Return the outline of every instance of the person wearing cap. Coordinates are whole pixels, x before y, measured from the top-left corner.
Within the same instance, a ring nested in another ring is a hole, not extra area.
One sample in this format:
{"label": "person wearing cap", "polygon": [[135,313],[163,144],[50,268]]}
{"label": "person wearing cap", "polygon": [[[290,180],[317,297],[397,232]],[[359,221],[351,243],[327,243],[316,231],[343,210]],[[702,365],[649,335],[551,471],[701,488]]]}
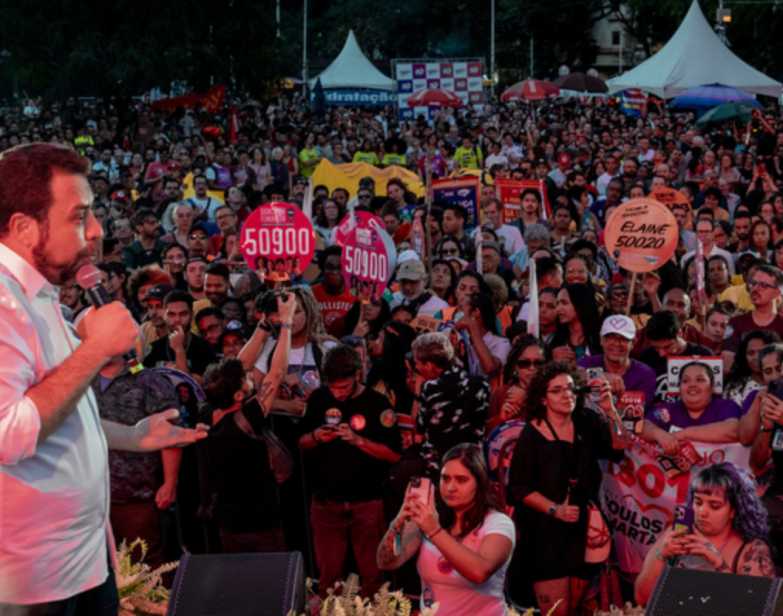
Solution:
{"label": "person wearing cap", "polygon": [[164,302],[166,295],[175,289],[169,284],[163,282],[152,287],[147,294],[146,314],[147,318],[141,325],[141,331],[147,344],[151,344],[161,338],[168,335],[169,331],[164,316]]}
{"label": "person wearing cap", "polygon": [[425,290],[427,274],[424,264],[419,259],[408,259],[400,265],[396,277],[399,282],[400,290],[394,293],[389,307],[393,309],[399,306],[404,306],[411,310],[416,316],[426,316],[433,317],[440,311],[449,308],[449,304],[443,300]]}
{"label": "person wearing cap", "polygon": [[569,154],[565,152],[561,152],[558,156],[557,160],[558,166],[546,175],[546,176],[554,182],[558,189],[563,188],[566,182],[566,177],[565,173],[571,164],[571,158]]}
{"label": "person wearing cap", "polygon": [[651,408],[655,394],[656,382],[656,373],[645,364],[630,357],[630,353],[636,333],[636,327],[631,318],[624,315],[611,315],[603,321],[600,333],[603,353],[584,357],[577,362],[578,368],[601,368],[604,372],[604,378],[610,383],[613,393],[618,397],[627,391],[642,393],[646,410]]}
{"label": "person wearing cap", "polygon": [[[604,311],[604,318],[614,315],[625,315],[628,300],[629,288],[626,283],[618,282],[611,285],[607,290],[607,299]],[[630,316],[637,331],[642,330],[649,319],[650,315],[642,313],[640,314],[631,314]]]}
{"label": "person wearing cap", "polygon": [[203,257],[205,259],[207,258],[209,246],[209,235],[205,226],[201,223],[197,223],[191,227],[188,233],[187,240],[188,253],[190,257],[197,256]]}
{"label": "person wearing cap", "polygon": [[683,335],[683,323],[673,311],[665,309],[654,314],[649,320],[645,329],[645,336],[648,342],[646,347],[639,357],[640,361],[648,366],[655,372],[657,381],[654,404],[675,400],[668,393],[668,361],[669,357],[690,356],[711,356],[712,352],[708,347],[687,341]]}
{"label": "person wearing cap", "polygon": [[203,256],[197,255],[192,255],[187,258],[184,273],[184,277],[188,287],[187,291],[197,300],[203,300],[208,301],[204,290],[204,285],[205,273],[207,262]]}
{"label": "person wearing cap", "polygon": [[223,357],[230,358],[237,358],[242,349],[251,336],[248,326],[237,320],[229,320],[220,339],[219,344]]}

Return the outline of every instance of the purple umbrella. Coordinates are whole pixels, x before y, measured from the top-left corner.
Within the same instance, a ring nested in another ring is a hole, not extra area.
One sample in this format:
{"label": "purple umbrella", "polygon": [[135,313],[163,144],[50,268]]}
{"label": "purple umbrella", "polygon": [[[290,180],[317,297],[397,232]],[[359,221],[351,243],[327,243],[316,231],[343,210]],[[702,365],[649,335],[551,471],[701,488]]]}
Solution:
{"label": "purple umbrella", "polygon": [[759,107],[763,107],[752,94],[740,89],[715,83],[691,88],[685,91],[671,101],[668,106],[672,108],[689,109],[696,110],[700,118],[708,110],[728,102],[745,103]]}

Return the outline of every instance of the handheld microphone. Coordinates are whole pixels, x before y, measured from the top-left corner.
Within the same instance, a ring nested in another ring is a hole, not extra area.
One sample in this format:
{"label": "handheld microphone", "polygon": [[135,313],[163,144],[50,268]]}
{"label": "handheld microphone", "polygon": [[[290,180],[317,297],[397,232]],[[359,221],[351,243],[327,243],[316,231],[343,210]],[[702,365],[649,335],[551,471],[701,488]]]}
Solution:
{"label": "handheld microphone", "polygon": [[[89,264],[80,268],[76,277],[77,283],[88,295],[93,306],[97,309],[112,302],[111,298],[101,282],[100,270],[93,265]],[[141,371],[143,367],[134,348],[132,348],[126,353],[122,355],[129,367],[132,374]]]}

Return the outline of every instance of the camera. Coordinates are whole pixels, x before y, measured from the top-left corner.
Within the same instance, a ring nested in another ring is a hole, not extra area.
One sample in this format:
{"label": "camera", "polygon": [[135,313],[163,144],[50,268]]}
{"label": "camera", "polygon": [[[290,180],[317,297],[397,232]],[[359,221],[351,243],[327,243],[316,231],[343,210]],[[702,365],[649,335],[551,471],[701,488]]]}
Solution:
{"label": "camera", "polygon": [[279,290],[273,290],[271,291],[266,291],[259,299],[257,303],[257,309],[261,312],[268,316],[278,313],[278,298],[282,297],[283,301],[287,301],[287,299],[284,292]]}

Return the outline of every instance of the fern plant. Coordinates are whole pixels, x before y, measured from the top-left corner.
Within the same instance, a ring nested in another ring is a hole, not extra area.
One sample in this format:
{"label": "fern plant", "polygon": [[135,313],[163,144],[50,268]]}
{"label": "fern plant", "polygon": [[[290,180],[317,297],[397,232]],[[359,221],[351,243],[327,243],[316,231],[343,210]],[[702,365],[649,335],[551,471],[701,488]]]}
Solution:
{"label": "fern plant", "polygon": [[[166,613],[166,605],[170,596],[170,591],[163,586],[162,579],[163,574],[172,571],[178,567],[179,561],[165,564],[154,570],[144,562],[148,549],[146,544],[142,539],[138,538],[129,544],[124,540],[118,549],[117,556],[118,567],[115,573],[118,590],[122,608],[132,613],[136,612],[149,614]],[[141,557],[137,563],[132,564],[132,553],[138,546],[141,551]]]}

